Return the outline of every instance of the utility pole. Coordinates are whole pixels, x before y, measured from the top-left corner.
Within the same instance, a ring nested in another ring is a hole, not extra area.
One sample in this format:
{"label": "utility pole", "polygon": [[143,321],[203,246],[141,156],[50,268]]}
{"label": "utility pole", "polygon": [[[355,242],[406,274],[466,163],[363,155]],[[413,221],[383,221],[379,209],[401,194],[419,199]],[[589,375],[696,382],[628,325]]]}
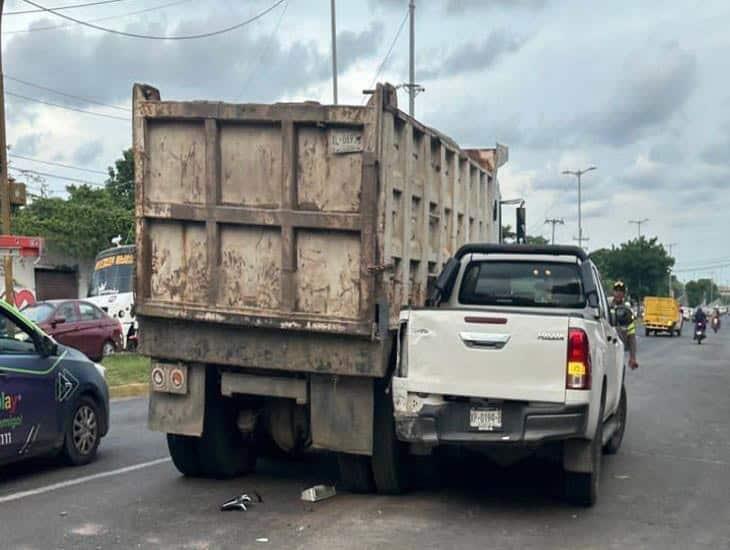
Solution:
{"label": "utility pole", "polygon": [[640,220],[629,220],[629,223],[636,224],[637,226],[638,238],[640,239],[642,235],[641,234],[641,227],[643,224],[648,222],[649,221],[648,217]]}
{"label": "utility pole", "polygon": [[551,244],[555,245],[555,230],[556,224],[564,225],[565,221],[561,218],[549,218],[545,220],[545,224],[551,223],[552,227],[552,233]]}
{"label": "utility pole", "polygon": [[[670,266],[668,269],[668,296],[674,298],[674,293],[672,283],[672,270]],[[670,258],[672,255],[672,249],[679,244],[675,242],[673,243],[669,243],[665,246],[668,248]]]}
{"label": "utility pole", "polygon": [[415,0],[409,0],[409,7],[410,28],[409,61],[409,115],[414,118],[415,115],[415,98],[416,94],[415,75]]}
{"label": "utility pole", "polygon": [[578,243],[581,248],[585,248],[583,245],[584,242],[588,242],[590,240],[589,237],[584,237],[578,236],[580,237],[574,237],[574,240],[578,242]]}
{"label": "utility pole", "polygon": [[582,223],[582,209],[581,182],[582,175],[598,168],[595,166],[591,166],[582,170],[565,170],[561,173],[565,175],[572,175],[577,177],[578,189],[578,237],[576,239],[581,247],[584,240],[589,240],[583,238]]}
{"label": "utility pole", "polygon": [[[2,65],[2,50],[0,41],[0,200],[0,216],[2,223],[2,232],[5,234],[11,234],[11,193],[8,175],[6,134],[5,113],[4,76]],[[13,261],[11,256],[7,255],[4,259],[5,299],[8,303],[14,305]],[[2,14],[4,6],[4,0],[0,0],[0,40],[2,35]]]}
{"label": "utility pole", "polygon": [[338,105],[338,94],[337,71],[336,26],[336,5],[335,7],[336,0],[331,0],[331,22],[332,62],[333,84],[333,101],[334,105]]}

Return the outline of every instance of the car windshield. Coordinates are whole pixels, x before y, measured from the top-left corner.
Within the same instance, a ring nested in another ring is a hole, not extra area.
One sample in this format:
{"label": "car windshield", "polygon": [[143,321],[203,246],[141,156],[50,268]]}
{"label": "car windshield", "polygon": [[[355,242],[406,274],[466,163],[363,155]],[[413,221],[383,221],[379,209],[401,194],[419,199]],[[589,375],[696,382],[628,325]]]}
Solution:
{"label": "car windshield", "polygon": [[511,306],[557,308],[585,308],[585,297],[580,270],[577,264],[548,262],[512,261],[479,261],[470,263],[464,275],[458,300],[463,304],[472,305]]}
{"label": "car windshield", "polygon": [[23,315],[30,320],[34,322],[39,323],[44,321],[49,318],[53,311],[53,307],[48,304],[41,303],[33,305],[27,307],[22,310]]}
{"label": "car windshield", "polygon": [[114,264],[95,270],[92,276],[89,292],[90,297],[107,294],[118,293],[132,292],[133,267],[131,263],[120,265]]}

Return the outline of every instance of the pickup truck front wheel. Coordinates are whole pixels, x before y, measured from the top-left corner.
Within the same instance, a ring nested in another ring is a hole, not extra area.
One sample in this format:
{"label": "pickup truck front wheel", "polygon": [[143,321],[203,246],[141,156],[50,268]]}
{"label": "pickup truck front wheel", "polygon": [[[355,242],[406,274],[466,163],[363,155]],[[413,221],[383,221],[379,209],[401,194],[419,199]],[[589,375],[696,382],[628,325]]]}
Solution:
{"label": "pickup truck front wheel", "polygon": [[[568,501],[573,504],[580,506],[590,507],[596,503],[598,496],[602,453],[603,429],[603,422],[599,420],[594,437],[591,441],[577,442],[570,442],[577,444],[575,450],[582,445],[587,446],[583,451],[589,453],[590,467],[590,472],[585,472],[565,471],[565,494]],[[599,419],[603,418],[604,407],[602,402],[599,414]]]}

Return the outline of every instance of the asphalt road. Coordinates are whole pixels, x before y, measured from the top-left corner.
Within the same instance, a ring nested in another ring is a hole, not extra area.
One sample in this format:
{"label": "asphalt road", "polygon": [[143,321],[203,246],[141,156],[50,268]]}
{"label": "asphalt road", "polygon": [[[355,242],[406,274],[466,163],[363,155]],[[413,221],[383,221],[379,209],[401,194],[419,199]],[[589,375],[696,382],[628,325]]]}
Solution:
{"label": "asphalt road", "polygon": [[[301,489],[334,479],[332,460],[324,455],[301,462],[264,462],[255,475],[230,481],[187,480],[179,476],[168,459],[163,437],[145,429],[146,402],[140,399],[115,402],[112,409],[113,432],[102,443],[99,460],[86,468],[63,468],[45,460],[0,471],[0,548],[232,548],[255,547],[292,548],[667,548],[730,548],[730,331],[712,334],[702,346],[693,345],[689,336],[640,338],[640,370],[629,375],[629,424],[623,448],[617,456],[604,458],[600,502],[591,510],[569,507],[559,498],[560,470],[546,461],[534,460],[506,469],[478,460],[448,463],[449,479],[399,498],[343,494],[312,505],[298,500]],[[258,491],[264,500],[246,512],[219,512],[220,503],[244,491]]]}

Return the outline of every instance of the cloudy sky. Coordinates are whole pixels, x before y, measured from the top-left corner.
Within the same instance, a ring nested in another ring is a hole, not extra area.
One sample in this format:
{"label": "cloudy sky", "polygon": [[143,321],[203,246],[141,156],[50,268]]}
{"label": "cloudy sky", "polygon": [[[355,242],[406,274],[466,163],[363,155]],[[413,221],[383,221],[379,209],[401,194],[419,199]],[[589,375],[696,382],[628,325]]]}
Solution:
{"label": "cloudy sky", "polygon": [[[529,233],[550,235],[545,217],[565,218],[566,225],[557,227],[557,241],[569,243],[577,233],[577,185],[561,171],[595,165],[599,168],[583,177],[584,230],[590,249],[622,242],[636,235],[636,227],[627,220],[649,218],[642,231],[667,243],[678,243],[674,250],[681,278],[711,275],[730,283],[730,65],[730,4],[725,0],[614,0],[610,2],[575,0],[417,0],[417,79],[427,90],[417,98],[417,117],[468,146],[510,145],[510,160],[500,173],[504,196],[527,199]],[[182,41],[140,40],[82,27],[46,13],[12,14],[34,8],[21,0],[6,0],[2,42],[7,98],[8,138],[15,167],[101,183],[104,169],[131,143],[130,94],[133,82],[151,83],[161,90],[163,98],[267,102],[310,99],[330,103],[329,0],[286,0],[259,20],[237,31],[201,40]],[[70,16],[126,32],[169,36],[194,34],[229,26],[269,8],[276,0],[117,0],[104,5],[63,11]],[[407,0],[337,0],[340,103],[360,104],[407,12]],[[407,24],[378,80],[400,83],[407,79]],[[102,117],[41,104],[28,98],[107,115]],[[46,7],[83,3],[79,0],[35,0]],[[61,194],[65,181],[47,176],[46,182],[54,193]],[[37,163],[21,156],[85,168],[90,172]]]}

